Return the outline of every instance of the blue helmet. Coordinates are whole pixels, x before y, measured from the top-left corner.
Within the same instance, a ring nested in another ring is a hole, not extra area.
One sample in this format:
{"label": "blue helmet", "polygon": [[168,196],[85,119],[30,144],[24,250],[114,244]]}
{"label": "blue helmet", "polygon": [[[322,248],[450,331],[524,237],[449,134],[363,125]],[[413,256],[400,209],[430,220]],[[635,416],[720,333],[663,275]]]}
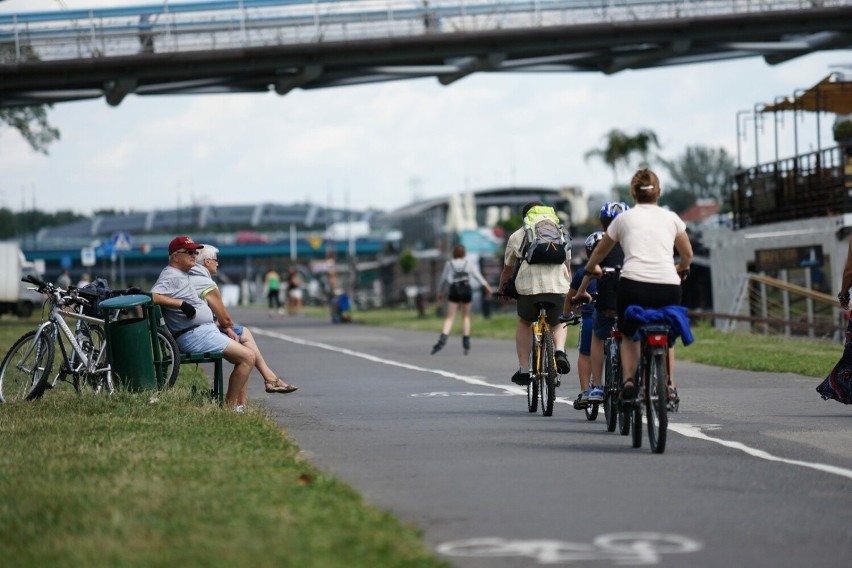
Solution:
{"label": "blue helmet", "polygon": [[604,232],[598,231],[589,235],[585,241],[585,246],[587,255],[591,255],[594,249],[597,245],[604,237]]}
{"label": "blue helmet", "polygon": [[603,221],[607,220],[610,221],[616,217],[619,214],[629,209],[629,206],[624,202],[611,202],[607,201],[601,208],[600,213],[600,220]]}

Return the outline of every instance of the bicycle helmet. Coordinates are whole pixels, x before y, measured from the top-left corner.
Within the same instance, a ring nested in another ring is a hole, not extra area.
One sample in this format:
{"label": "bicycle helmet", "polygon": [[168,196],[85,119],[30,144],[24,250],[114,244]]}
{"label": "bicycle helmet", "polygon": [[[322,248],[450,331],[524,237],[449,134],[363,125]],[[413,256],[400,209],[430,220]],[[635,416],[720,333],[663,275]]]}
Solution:
{"label": "bicycle helmet", "polygon": [[601,221],[608,220],[610,221],[616,217],[620,213],[629,209],[629,206],[624,202],[605,202],[600,211],[600,217]]}
{"label": "bicycle helmet", "polygon": [[589,235],[585,241],[585,246],[587,255],[591,255],[594,249],[601,240],[603,239],[604,233],[600,231],[598,231]]}

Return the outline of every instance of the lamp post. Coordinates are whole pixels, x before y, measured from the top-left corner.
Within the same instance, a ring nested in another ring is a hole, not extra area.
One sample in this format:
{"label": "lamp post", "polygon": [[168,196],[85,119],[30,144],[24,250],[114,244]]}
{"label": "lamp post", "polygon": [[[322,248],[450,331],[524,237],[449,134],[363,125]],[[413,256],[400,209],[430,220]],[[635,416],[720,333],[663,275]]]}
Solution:
{"label": "lamp post", "polygon": [[803,94],[807,91],[804,89],[795,89],[793,95],[794,121],[794,149],[798,164],[799,149],[798,148],[798,127],[797,116],[799,104],[799,98],[800,94]]}
{"label": "lamp post", "polygon": [[[753,111],[749,110],[741,110],[736,112],[737,145],[737,164],[739,169],[742,169],[741,144],[741,140],[745,139],[745,131],[743,128],[742,132],[740,128],[741,120],[741,116],[750,114]],[[743,126],[745,126],[744,121],[743,122]]]}
{"label": "lamp post", "polygon": [[[788,100],[787,97],[782,95],[783,96],[776,96],[774,100],[774,127],[775,159],[776,165],[779,161],[779,152],[778,129],[778,109],[777,107],[780,102],[784,102]],[[782,115],[782,124],[783,122],[783,113]]]}
{"label": "lamp post", "polygon": [[[758,129],[759,125],[762,129],[762,123],[759,112],[764,108],[765,108],[765,104],[761,103],[756,103],[754,106],[754,128],[755,138],[754,142],[755,146],[755,168],[759,167],[760,163],[759,156],[759,150]],[[760,125],[758,124],[760,121]]]}

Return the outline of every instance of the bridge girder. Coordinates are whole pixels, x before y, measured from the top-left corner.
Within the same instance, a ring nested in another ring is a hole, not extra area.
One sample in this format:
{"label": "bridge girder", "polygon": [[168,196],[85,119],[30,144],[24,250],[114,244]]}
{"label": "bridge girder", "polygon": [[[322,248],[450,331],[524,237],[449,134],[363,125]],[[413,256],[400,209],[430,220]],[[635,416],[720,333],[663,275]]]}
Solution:
{"label": "bridge girder", "polygon": [[801,10],[646,21],[601,23],[475,32],[427,34],[402,37],[167,53],[143,53],[127,56],[45,61],[29,61],[0,65],[0,106],[11,107],[104,97],[109,104],[117,105],[129,94],[141,95],[230,93],[275,91],[283,95],[296,88],[311,89],[433,76],[446,86],[475,72],[611,72],[749,57],[762,57],[771,66],[815,51],[852,48],[852,5]]}

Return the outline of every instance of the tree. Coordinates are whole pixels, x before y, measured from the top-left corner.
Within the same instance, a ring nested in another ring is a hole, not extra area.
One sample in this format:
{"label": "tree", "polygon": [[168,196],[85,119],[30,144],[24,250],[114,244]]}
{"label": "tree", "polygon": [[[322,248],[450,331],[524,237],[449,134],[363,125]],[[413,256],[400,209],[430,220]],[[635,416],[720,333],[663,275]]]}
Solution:
{"label": "tree", "polygon": [[[716,149],[702,146],[692,146],[686,148],[685,152],[674,161],[660,160],[672,178],[670,192],[681,191],[691,195],[694,203],[697,199],[712,199],[721,204],[724,211],[729,207],[728,199],[730,187],[728,181],[736,169],[735,163],[723,148]],[[663,192],[664,198],[667,192]]]}
{"label": "tree", "polygon": [[34,150],[43,154],[48,155],[47,146],[60,138],[60,131],[48,123],[46,109],[48,105],[22,107],[0,108],[0,124],[5,124],[19,131],[24,138]]}
{"label": "tree", "polygon": [[[47,109],[52,105],[36,105],[34,106],[8,107],[0,107],[0,125],[4,124],[19,131],[24,138],[34,150],[43,154],[48,155],[47,146],[60,138],[60,131],[49,124],[47,120]],[[23,55],[27,59],[39,59],[30,47],[25,47]],[[10,53],[13,48],[8,44],[0,45],[0,56]]]}
{"label": "tree", "polygon": [[617,129],[612,129],[604,137],[605,143],[603,147],[589,150],[584,156],[587,161],[591,158],[599,158],[613,170],[613,192],[618,186],[618,172],[620,164],[628,168],[632,156],[638,153],[642,159],[643,165],[647,166],[652,147],[659,147],[657,136],[653,131],[646,129],[640,130],[635,136],[631,136]]}

